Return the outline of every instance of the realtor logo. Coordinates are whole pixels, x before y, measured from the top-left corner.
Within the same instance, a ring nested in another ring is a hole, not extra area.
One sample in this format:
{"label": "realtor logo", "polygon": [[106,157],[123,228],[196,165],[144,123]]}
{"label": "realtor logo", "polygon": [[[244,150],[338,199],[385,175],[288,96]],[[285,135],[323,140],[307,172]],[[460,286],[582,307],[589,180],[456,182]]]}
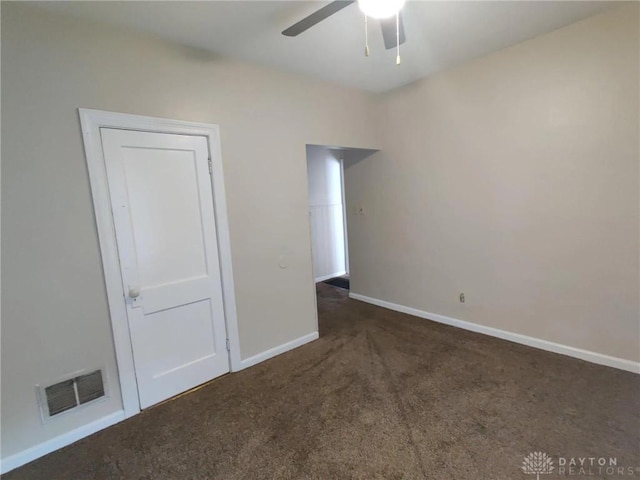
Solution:
{"label": "realtor logo", "polygon": [[551,474],[554,469],[552,458],[543,452],[532,452],[524,458],[522,469],[525,474],[536,474],[536,480],[540,480],[540,474]]}

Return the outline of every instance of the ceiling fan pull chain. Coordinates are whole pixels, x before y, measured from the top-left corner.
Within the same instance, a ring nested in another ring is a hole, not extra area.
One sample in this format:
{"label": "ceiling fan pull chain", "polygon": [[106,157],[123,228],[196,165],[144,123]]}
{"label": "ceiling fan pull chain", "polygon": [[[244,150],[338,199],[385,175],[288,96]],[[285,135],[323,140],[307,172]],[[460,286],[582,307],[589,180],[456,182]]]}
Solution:
{"label": "ceiling fan pull chain", "polygon": [[364,16],[365,20],[365,56],[368,57],[369,55],[368,36],[368,19],[367,15]]}
{"label": "ceiling fan pull chain", "polygon": [[399,13],[397,13],[396,16],[396,28],[397,46],[397,50],[396,65],[400,65],[401,61],[400,52],[400,43],[399,22]]}

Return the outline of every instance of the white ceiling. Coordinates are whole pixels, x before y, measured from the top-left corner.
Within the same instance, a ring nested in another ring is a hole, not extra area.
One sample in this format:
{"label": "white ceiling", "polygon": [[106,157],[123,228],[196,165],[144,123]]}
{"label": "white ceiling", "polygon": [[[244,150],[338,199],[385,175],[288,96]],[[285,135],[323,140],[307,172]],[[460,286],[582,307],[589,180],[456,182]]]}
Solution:
{"label": "white ceiling", "polygon": [[408,1],[403,11],[407,41],[401,48],[402,64],[395,66],[395,50],[384,50],[379,27],[374,21],[369,22],[371,57],[364,57],[364,20],[357,5],[351,5],[297,37],[285,37],[279,32],[329,2],[303,1],[230,1],[119,2],[85,1],[62,2],[52,1],[35,3],[41,8],[152,33],[167,39],[220,54],[305,74],[341,84],[377,92],[385,91],[553,30],[616,6],[615,1]]}

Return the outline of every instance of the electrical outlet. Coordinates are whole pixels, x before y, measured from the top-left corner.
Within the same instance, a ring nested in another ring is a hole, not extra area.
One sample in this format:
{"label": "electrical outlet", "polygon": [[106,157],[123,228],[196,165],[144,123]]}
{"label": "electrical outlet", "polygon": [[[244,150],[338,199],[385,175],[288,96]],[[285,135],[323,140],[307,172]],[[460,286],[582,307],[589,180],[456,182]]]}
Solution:
{"label": "electrical outlet", "polygon": [[459,298],[461,303],[465,303],[465,295],[464,293],[460,293],[460,294]]}

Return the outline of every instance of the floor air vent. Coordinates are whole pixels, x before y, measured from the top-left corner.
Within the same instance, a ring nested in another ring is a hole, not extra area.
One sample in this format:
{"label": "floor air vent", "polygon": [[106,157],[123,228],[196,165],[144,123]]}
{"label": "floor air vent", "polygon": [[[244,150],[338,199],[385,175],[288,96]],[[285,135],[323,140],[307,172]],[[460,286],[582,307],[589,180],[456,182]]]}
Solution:
{"label": "floor air vent", "polygon": [[46,387],[41,389],[44,399],[41,403],[44,417],[51,417],[104,397],[105,393],[102,371],[96,370]]}

